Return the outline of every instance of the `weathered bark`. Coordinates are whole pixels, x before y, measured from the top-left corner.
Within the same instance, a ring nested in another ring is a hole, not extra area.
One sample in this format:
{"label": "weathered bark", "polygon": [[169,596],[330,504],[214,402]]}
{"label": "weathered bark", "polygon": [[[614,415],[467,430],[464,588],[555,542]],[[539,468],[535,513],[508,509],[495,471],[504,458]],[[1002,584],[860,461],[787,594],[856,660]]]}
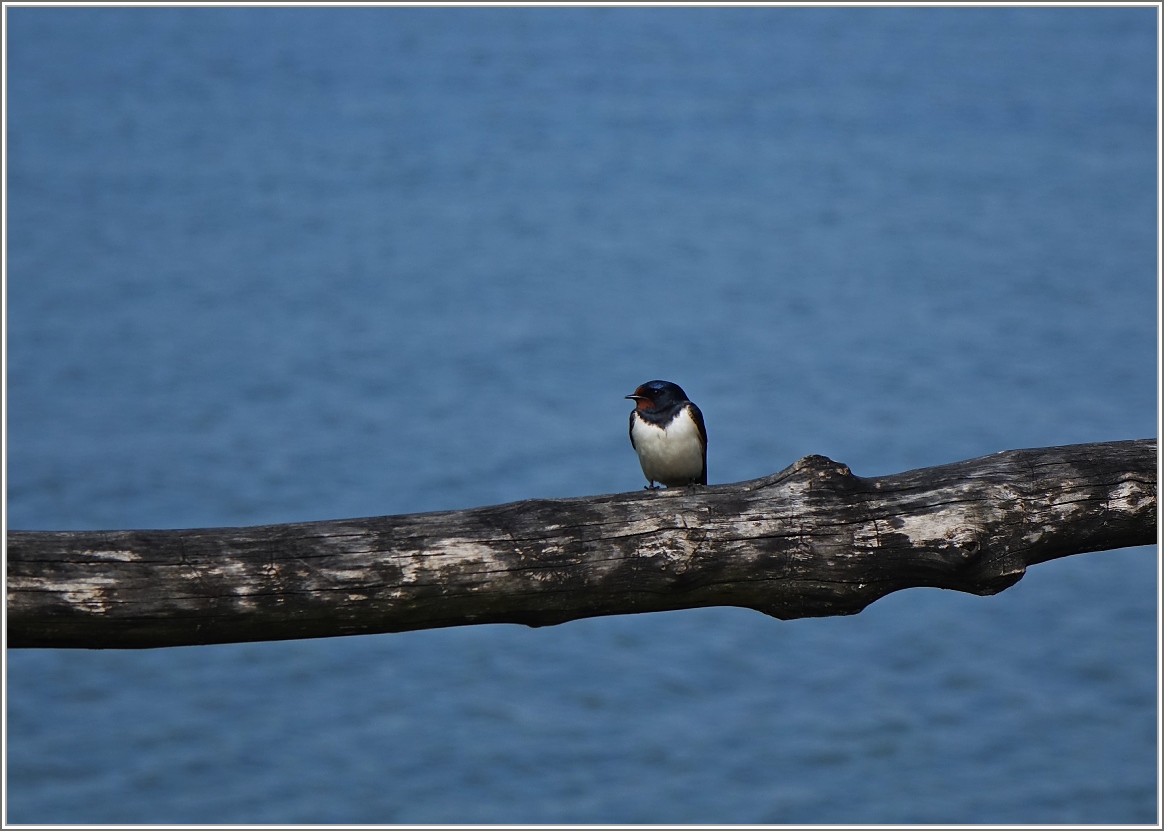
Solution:
{"label": "weathered bark", "polygon": [[1077,553],[1153,543],[1156,538],[1156,440],[1149,439],[1002,452],[957,463],[867,479],[822,456],[807,456],[779,473],[751,481],[708,487],[521,502],[459,511],[253,527],[183,530],[8,532],[7,633],[10,647],[132,648],[378,633],[479,623],[511,622],[539,626],[592,616],[722,605],[746,606],[783,619],[856,613],[885,594],[908,587],[931,586],[985,595],[1013,586],[1031,564]]}

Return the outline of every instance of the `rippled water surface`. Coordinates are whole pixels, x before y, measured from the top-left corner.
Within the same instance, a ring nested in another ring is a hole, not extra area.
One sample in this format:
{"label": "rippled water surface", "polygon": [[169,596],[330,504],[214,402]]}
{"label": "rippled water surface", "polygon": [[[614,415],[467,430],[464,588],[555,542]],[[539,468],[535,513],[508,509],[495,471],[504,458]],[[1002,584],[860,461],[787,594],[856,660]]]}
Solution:
{"label": "rippled water surface", "polygon": [[[757,477],[819,452],[871,476],[1011,449],[1156,435],[1156,9],[670,8],[235,8],[8,8],[8,526],[28,529],[194,527],[376,515],[638,489],[643,481],[626,436],[627,392],[652,377],[679,381],[706,413],[711,483]],[[1074,556],[1034,567],[1019,585],[992,598],[921,589],[890,595],[855,617],[781,622],[744,609],[714,609],[587,620],[544,629],[488,626],[381,636],[129,652],[14,650],[7,653],[7,821],[18,823],[456,822],[1149,823],[1157,818],[1156,548]]]}

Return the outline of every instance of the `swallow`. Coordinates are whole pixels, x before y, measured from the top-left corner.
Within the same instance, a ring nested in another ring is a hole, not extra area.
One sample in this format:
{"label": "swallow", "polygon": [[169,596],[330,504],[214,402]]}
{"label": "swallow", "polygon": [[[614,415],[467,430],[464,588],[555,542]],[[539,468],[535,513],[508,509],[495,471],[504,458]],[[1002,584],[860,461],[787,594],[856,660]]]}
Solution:
{"label": "swallow", "polygon": [[630,412],[629,434],[631,443],[637,454],[644,474],[649,483],[646,489],[658,489],[657,483],[670,487],[694,484],[707,485],[706,447],[707,437],[703,415],[697,406],[688,399],[685,392],[676,384],[659,379],[641,385],[626,398],[634,400],[636,408]]}

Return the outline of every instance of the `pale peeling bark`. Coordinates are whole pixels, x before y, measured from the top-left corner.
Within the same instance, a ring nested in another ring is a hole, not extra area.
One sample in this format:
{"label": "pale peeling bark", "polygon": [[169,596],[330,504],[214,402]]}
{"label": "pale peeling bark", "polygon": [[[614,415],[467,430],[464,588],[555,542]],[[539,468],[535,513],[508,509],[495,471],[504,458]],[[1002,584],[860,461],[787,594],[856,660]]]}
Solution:
{"label": "pale peeling bark", "polygon": [[1156,440],[1149,439],[1002,452],[961,462],[875,478],[856,478],[847,467],[820,456],[807,456],[776,475],[734,484],[514,503],[457,511],[254,527],[183,530],[8,532],[7,629],[9,647],[130,648],[320,637],[502,622],[540,626],[593,616],[723,605],[748,607],[782,619],[855,613],[891,591],[927,585],[985,595],[1013,586],[1029,565],[1072,554],[1153,543],[1156,539]]}

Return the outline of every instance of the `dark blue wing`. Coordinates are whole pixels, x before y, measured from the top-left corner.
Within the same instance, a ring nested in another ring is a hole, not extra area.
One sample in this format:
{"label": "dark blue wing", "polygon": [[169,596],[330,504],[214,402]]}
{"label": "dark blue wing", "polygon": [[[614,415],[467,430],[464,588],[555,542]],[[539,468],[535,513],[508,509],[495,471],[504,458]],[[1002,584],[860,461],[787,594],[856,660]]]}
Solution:
{"label": "dark blue wing", "polygon": [[703,458],[703,465],[700,484],[707,485],[707,436],[705,424],[703,416],[698,406],[688,401],[686,405],[699,431],[702,446]]}

